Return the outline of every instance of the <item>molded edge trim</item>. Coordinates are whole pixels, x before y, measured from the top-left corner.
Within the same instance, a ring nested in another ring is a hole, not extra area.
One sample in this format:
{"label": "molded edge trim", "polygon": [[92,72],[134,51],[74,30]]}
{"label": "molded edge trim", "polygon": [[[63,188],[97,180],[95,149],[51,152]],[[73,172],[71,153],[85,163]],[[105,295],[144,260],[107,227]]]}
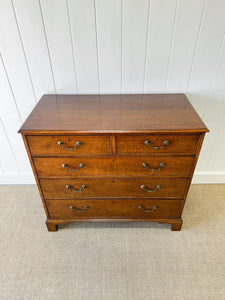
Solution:
{"label": "molded edge trim", "polygon": [[[0,175],[0,185],[11,185],[16,184],[14,185],[25,184],[35,184],[34,174],[30,173],[3,173],[1,174]],[[225,184],[225,172],[195,172],[194,176],[193,177],[192,184]]]}

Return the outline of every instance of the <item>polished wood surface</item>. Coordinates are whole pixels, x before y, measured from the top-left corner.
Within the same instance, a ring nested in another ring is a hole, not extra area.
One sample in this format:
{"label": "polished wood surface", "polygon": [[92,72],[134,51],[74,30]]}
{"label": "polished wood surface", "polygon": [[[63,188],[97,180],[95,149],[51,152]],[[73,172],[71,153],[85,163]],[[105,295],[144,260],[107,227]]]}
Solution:
{"label": "polished wood surface", "polygon": [[58,225],[62,224],[66,224],[74,222],[91,222],[89,223],[96,222],[152,222],[166,224],[171,224],[171,230],[174,231],[180,231],[182,226],[183,222],[182,218],[160,218],[162,217],[154,218],[149,217],[147,218],[140,217],[130,218],[132,217],[127,218],[123,217],[124,218],[106,218],[102,217],[100,218],[67,218],[53,219],[55,218],[48,219],[46,220],[46,224],[48,231],[54,231],[54,232],[58,230]]}
{"label": "polished wood surface", "polygon": [[126,132],[130,133],[157,132],[204,132],[209,131],[201,120],[184,94],[139,94],[137,95],[44,95],[21,128],[19,132],[42,133],[46,134],[54,131],[60,133],[70,132],[75,133],[117,133]]}
{"label": "polished wood surface", "polygon": [[[112,198],[112,197],[119,198],[130,198],[134,197],[143,198],[157,198],[161,197],[168,198],[176,198],[183,199],[188,179],[186,178],[154,177],[152,178],[146,178],[134,179],[126,178],[120,179],[116,178],[114,179],[102,178],[95,179],[91,178],[61,179],[41,179],[39,180],[45,199],[72,199],[89,197]],[[160,189],[158,189],[154,192],[147,192],[147,190],[155,190],[157,185],[160,185]],[[71,189],[78,192],[73,192],[67,189],[66,190],[66,185],[70,185]],[[87,187],[81,191],[80,190],[83,184]],[[145,185],[147,189],[142,189],[140,185]]]}
{"label": "polished wood surface", "polygon": [[[101,154],[111,154],[111,145],[109,136],[80,136],[74,135],[76,136],[28,136],[27,138],[32,155],[62,155],[69,156],[80,155],[89,154],[87,155],[96,154],[94,155]],[[76,149],[72,150],[65,150],[67,149],[71,149],[75,148],[77,142],[81,142],[81,145],[76,147]],[[64,147],[58,144],[59,141],[63,142]]]}
{"label": "polished wood surface", "polygon": [[[200,135],[196,134],[188,135],[162,135],[159,134],[155,135],[149,135],[129,136],[130,135],[123,136],[116,136],[116,153],[121,154],[126,154],[131,153],[135,154],[146,153],[150,154],[153,153],[157,154],[160,153],[170,153],[195,154],[196,152]],[[148,141],[152,144],[150,146],[145,144],[146,141]],[[169,141],[169,144],[164,146],[165,141]],[[159,147],[156,149],[153,147]]]}
{"label": "polished wood surface", "polygon": [[47,95],[43,97],[20,129],[33,170],[47,218],[46,224],[49,231],[56,231],[58,224],[73,222],[93,221],[144,221],[166,223],[171,224],[174,231],[180,230],[182,225],[182,212],[205,134],[208,130],[187,99],[183,94],[165,95]]}
{"label": "polished wood surface", "polygon": [[[44,177],[85,177],[94,176],[98,177],[105,176],[109,177],[118,176],[140,176],[144,177],[153,176],[189,176],[194,162],[194,156],[162,156],[158,157],[140,156],[136,157],[132,156],[111,156],[109,157],[34,157],[33,159],[36,171],[39,178]],[[79,167],[80,163],[84,165],[82,168]],[[164,167],[159,166],[163,163]],[[147,163],[146,167],[142,166]],[[68,167],[63,167],[64,164]]]}
{"label": "polished wood surface", "polygon": [[[178,217],[180,212],[181,206],[181,200],[173,200],[169,201],[165,200],[116,200],[118,201],[111,200],[107,201],[101,200],[46,200],[47,206],[51,218],[55,219],[70,218],[102,218],[100,217],[115,218],[121,217],[130,218],[159,218],[157,217],[165,218],[174,218]],[[71,210],[70,205],[75,209]],[[156,206],[156,209],[154,210],[153,206]],[[138,208],[142,205],[142,209]]]}

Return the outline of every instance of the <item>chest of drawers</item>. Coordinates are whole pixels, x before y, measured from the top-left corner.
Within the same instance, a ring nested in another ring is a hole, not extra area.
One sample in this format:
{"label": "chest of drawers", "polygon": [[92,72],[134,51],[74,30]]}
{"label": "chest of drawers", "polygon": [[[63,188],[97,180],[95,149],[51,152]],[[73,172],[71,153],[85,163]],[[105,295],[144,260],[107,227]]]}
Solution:
{"label": "chest of drawers", "polygon": [[195,111],[184,94],[150,94],[148,95],[44,95],[20,129],[31,164],[47,218],[46,224],[49,231],[56,231],[58,224],[73,222],[96,221],[146,221],[172,224],[172,230],[180,230],[182,225],[182,213],[188,191],[200,151],[204,136],[208,130]]}

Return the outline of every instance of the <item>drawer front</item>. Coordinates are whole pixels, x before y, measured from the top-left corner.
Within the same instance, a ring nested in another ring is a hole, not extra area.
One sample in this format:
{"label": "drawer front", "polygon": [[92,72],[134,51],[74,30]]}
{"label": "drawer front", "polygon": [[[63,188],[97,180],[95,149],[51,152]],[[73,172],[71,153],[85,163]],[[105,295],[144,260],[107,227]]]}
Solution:
{"label": "drawer front", "polygon": [[133,197],[142,198],[157,198],[161,197],[168,198],[183,198],[188,180],[188,178],[165,178],[150,177],[152,178],[130,179],[108,179],[110,178],[99,179],[40,179],[40,183],[42,190],[45,199],[73,199],[91,197],[98,197],[103,198],[112,197],[129,198]]}
{"label": "drawer front", "polygon": [[30,150],[32,155],[57,155],[72,156],[88,154],[88,155],[93,154],[111,154],[111,145],[109,136],[28,136],[27,138]]}
{"label": "drawer front", "polygon": [[133,154],[140,153],[176,153],[195,154],[197,149],[199,139],[199,135],[191,135],[161,135],[129,136],[116,136],[116,153],[126,154],[133,153]]}
{"label": "drawer front", "polygon": [[192,165],[193,165],[194,157],[190,156],[183,156],[171,157],[167,156],[155,157],[148,157],[144,156],[142,157],[122,157],[94,158],[81,157],[77,158],[67,157],[35,157],[34,160],[35,167],[39,177],[52,177],[61,176],[65,177],[94,176],[112,176],[116,175],[133,176],[167,176],[171,175],[176,176],[188,176],[190,173]]}
{"label": "drawer front", "polygon": [[178,200],[59,200],[46,200],[47,206],[51,219],[62,219],[85,218],[160,218],[175,218],[179,217],[181,206],[182,201]]}

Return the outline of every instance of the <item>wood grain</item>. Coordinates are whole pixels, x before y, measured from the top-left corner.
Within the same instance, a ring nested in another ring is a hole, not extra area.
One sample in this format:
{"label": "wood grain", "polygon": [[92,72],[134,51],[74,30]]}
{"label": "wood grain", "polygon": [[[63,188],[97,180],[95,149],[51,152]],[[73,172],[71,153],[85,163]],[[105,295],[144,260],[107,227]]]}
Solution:
{"label": "wood grain", "polygon": [[46,224],[49,231],[56,231],[58,224],[78,221],[99,220],[157,221],[171,224],[174,231],[180,230],[182,225],[182,212],[204,136],[207,129],[184,95],[100,95],[85,95],[81,96],[69,95],[44,96],[28,118],[21,130],[46,213],[48,219]]}
{"label": "wood grain", "polygon": [[[75,218],[117,218],[121,217],[130,218],[163,218],[175,218],[179,216],[181,205],[181,200],[173,200],[169,201],[165,200],[113,200],[106,201],[102,200],[63,200],[59,201],[55,200],[47,200],[46,202],[48,209],[51,218],[56,219],[66,218],[70,219]],[[138,206],[142,206],[145,210],[152,210],[153,206],[157,206],[157,208],[151,212],[146,212],[138,208]],[[71,210],[69,206],[73,206],[77,210],[83,210],[87,206],[89,207],[83,212],[76,212],[75,210]]]}
{"label": "wood grain", "polygon": [[[39,180],[45,199],[72,199],[89,197],[114,198],[122,197],[123,198],[135,197],[142,198],[174,198],[183,199],[188,179],[186,178],[176,178],[162,177],[158,178],[154,177],[152,178],[130,179],[131,178],[122,179],[114,178],[116,179],[103,178],[105,179],[84,178],[70,179],[72,178],[62,179],[41,179]],[[66,185],[70,185],[72,190],[80,190],[82,185],[86,185],[86,188],[80,192],[76,192],[74,193],[66,189]],[[141,185],[145,185],[147,190],[154,190],[158,184],[162,187],[155,192],[148,192],[140,187]]]}
{"label": "wood grain", "polygon": [[[196,153],[197,148],[200,135],[195,134],[189,135],[174,135],[155,135],[133,136],[116,136],[116,153],[125,154],[134,153],[138,154],[143,153],[155,153],[153,154],[162,153],[173,153],[194,154]],[[151,141],[151,146],[145,144],[145,141]],[[164,141],[168,141],[169,143],[168,145],[164,146]],[[154,149],[154,147],[163,147],[163,148]]]}
{"label": "wood grain", "polygon": [[43,131],[49,134],[52,132],[63,133],[119,133],[124,132],[128,133],[161,132],[204,132],[208,130],[197,114],[184,94],[151,94],[147,95],[58,95],[44,95],[21,128],[20,132],[42,133]]}
{"label": "wood grain", "polygon": [[[97,176],[95,177],[104,176],[146,176],[144,177],[153,176],[189,176],[194,160],[194,156],[171,156],[149,157],[144,156],[142,157],[138,156],[138,157],[129,156],[123,157],[111,156],[109,157],[34,157],[33,160],[37,171],[38,177],[70,177]],[[158,170],[162,162],[166,165],[159,170]],[[149,167],[144,167],[142,163],[147,163]],[[62,167],[63,163],[67,165],[68,169]],[[84,168],[79,168],[79,164],[84,164]],[[151,171],[151,169],[156,169],[156,171]],[[78,169],[77,171],[70,171]]]}
{"label": "wood grain", "polygon": [[44,198],[42,190],[39,182],[35,168],[32,157],[29,147],[29,144],[28,144],[26,136],[22,134],[23,141],[27,152],[34,175],[35,179],[39,192],[41,198],[42,204],[44,208],[47,219],[49,218],[49,215]]}
{"label": "wood grain", "polygon": [[58,225],[63,224],[67,224],[73,222],[153,222],[165,224],[171,224],[171,230],[174,231],[180,231],[183,223],[183,220],[180,218],[88,218],[90,219],[83,218],[76,218],[68,219],[63,218],[59,219],[48,219],[46,220],[46,224],[48,231],[54,231],[54,232],[58,230]]}
{"label": "wood grain", "polygon": [[[87,154],[91,155],[92,154],[111,154],[110,143],[110,136],[64,136],[28,136],[27,138],[32,155],[63,155],[70,156]],[[65,150],[69,148],[74,148],[77,141],[81,141],[81,145],[76,148],[77,149],[71,150]],[[57,144],[60,141],[64,143],[64,147]]]}

